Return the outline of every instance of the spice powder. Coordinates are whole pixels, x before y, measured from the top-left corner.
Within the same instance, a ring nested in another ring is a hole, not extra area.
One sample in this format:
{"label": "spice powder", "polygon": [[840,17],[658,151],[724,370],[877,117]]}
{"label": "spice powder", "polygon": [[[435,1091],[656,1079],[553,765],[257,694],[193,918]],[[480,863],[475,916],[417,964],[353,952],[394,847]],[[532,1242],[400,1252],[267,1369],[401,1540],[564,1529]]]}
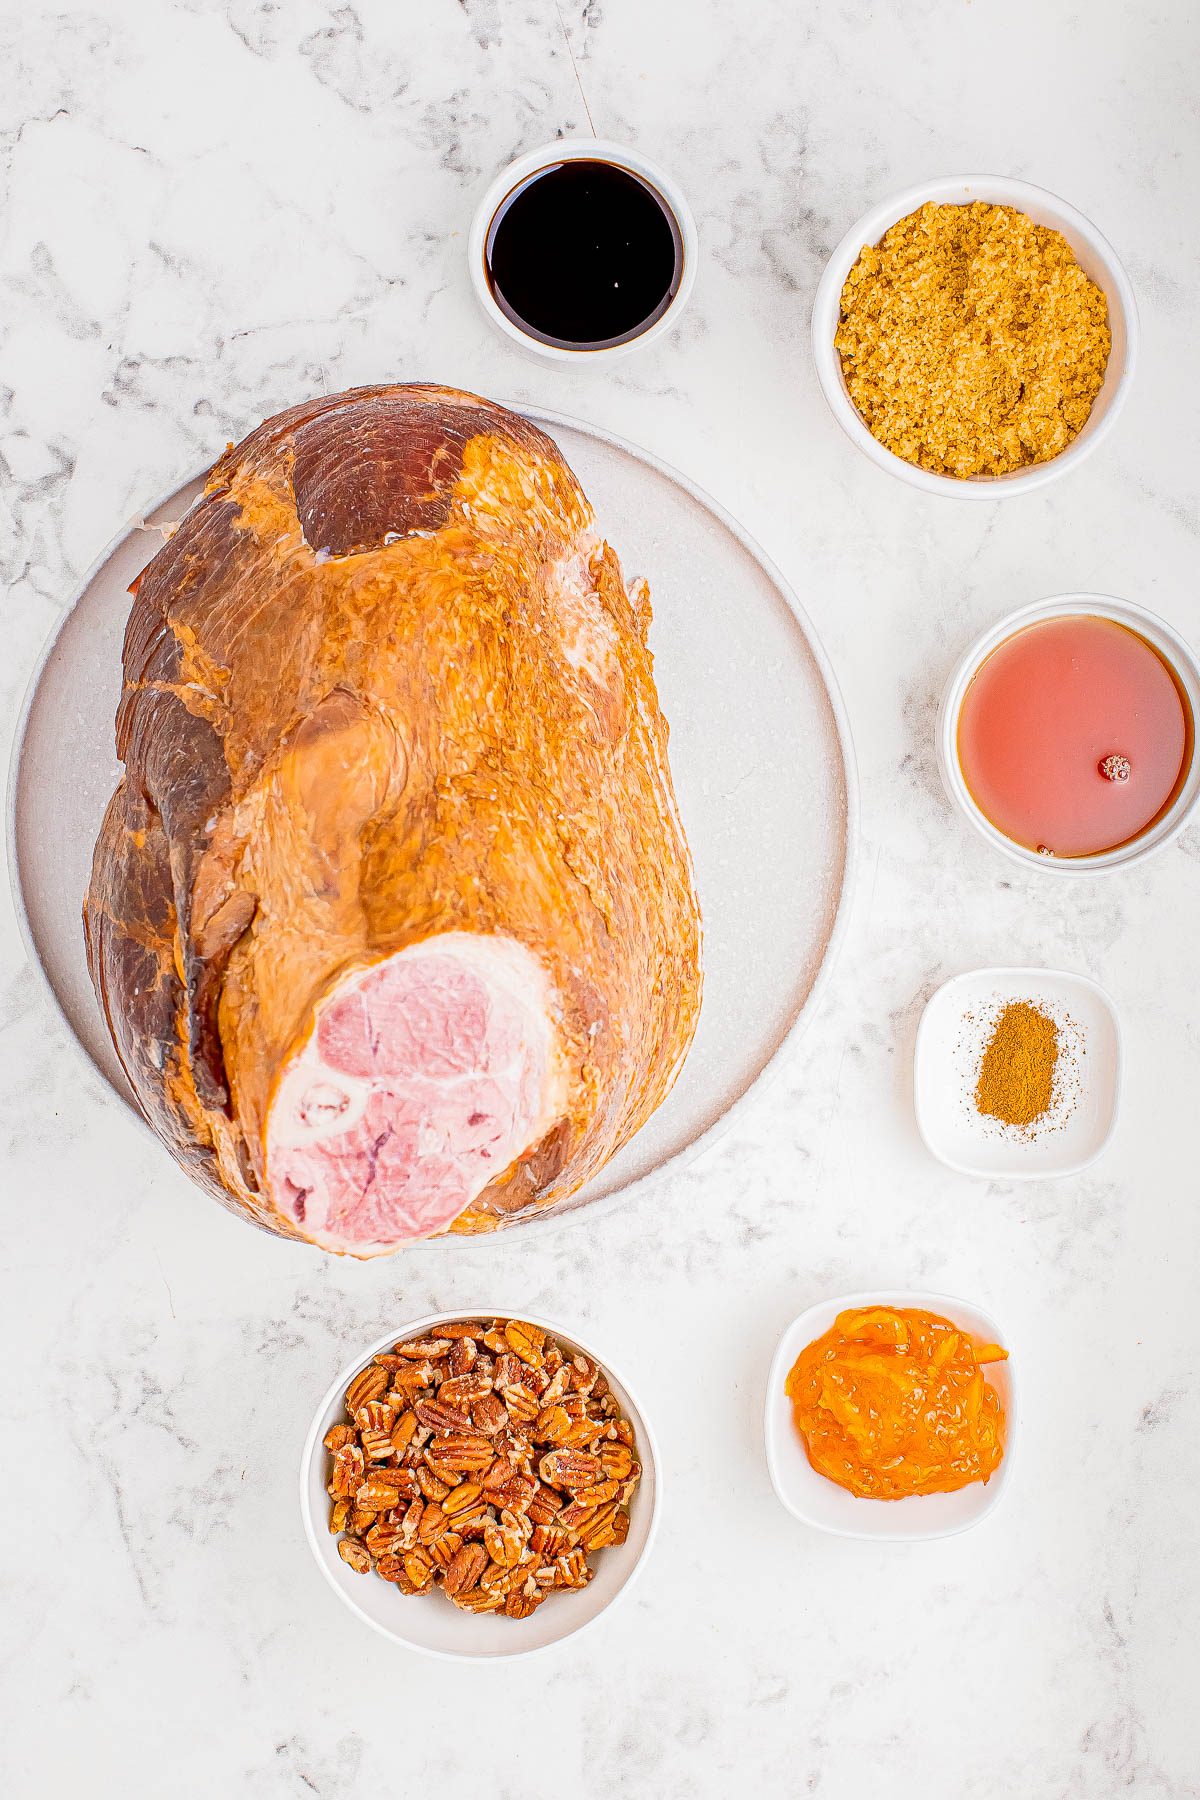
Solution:
{"label": "spice powder", "polygon": [[875,439],[905,461],[950,477],[997,476],[1060,455],[1086,422],[1103,380],[1112,344],[1105,294],[1082,270],[1062,233],[1035,223],[1018,209],[975,202],[967,205],[928,203],[892,226],[877,246],[864,248],[844,283],[835,342],[850,397]]}
{"label": "spice powder", "polygon": [[1059,1049],[1058,1026],[1044,1011],[1026,1002],[1013,1002],[1004,1007],[985,1049],[975,1094],[977,1112],[1015,1127],[1035,1124],[1050,1108]]}

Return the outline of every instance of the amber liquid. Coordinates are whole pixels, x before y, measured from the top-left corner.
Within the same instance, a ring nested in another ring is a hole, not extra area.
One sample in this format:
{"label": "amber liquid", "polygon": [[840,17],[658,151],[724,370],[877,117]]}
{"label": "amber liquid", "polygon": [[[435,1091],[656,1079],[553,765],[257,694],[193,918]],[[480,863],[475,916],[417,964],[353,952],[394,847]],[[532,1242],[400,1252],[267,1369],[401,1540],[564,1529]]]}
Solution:
{"label": "amber liquid", "polygon": [[[1114,621],[1087,615],[1069,615],[1028,625],[995,649],[972,678],[959,713],[958,754],[965,782],[978,807],[1001,832],[1023,846],[1065,858],[1096,854],[1129,842],[1157,820],[1177,796],[1190,766],[1194,738],[1191,710],[1173,670],[1143,637]],[[1131,773],[1126,781],[1111,781],[1101,773],[1100,764],[1113,754],[1128,758]]]}
{"label": "amber liquid", "polygon": [[486,270],[492,294],[503,312],[527,335],[557,347],[585,351],[607,348],[636,338],[663,315],[678,290],[683,270],[682,237],[675,217],[657,190],[628,171],[600,161],[570,161],[539,171],[508,194],[490,224],[485,247]]}

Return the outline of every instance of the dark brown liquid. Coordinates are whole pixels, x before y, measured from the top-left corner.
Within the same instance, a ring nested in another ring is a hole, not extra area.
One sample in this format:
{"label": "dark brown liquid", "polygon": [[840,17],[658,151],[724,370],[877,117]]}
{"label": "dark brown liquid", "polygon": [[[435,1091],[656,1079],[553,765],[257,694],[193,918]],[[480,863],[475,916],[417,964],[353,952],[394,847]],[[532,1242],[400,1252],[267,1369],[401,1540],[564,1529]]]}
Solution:
{"label": "dark brown liquid", "polygon": [[523,331],[542,342],[569,349],[596,350],[631,340],[662,316],[678,290],[683,271],[683,241],[673,213],[655,189],[626,170],[598,161],[569,161],[540,170],[508,194],[492,220],[484,249],[489,286],[501,310]]}

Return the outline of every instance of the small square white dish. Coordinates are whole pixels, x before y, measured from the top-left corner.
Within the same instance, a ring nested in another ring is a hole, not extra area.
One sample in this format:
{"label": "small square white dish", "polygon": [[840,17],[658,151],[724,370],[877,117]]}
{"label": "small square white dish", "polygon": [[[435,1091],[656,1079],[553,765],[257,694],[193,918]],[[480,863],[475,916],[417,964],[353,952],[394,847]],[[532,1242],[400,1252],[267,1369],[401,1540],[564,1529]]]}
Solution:
{"label": "small square white dish", "polygon": [[[946,982],[928,1001],[918,1029],[914,1061],[914,1103],[919,1133],[932,1154],[958,1172],[987,1179],[1028,1180],[1071,1175],[1088,1167],[1105,1149],[1115,1124],[1121,1087],[1123,1055],[1120,1027],[1113,1002],[1100,986],[1083,975],[1046,969],[997,967],[969,971]],[[1007,1126],[978,1112],[973,1099],[987,1041],[1005,1004],[1024,1000],[1047,1012],[1059,1027],[1059,1058],[1050,1113],[1035,1132]]]}
{"label": "small square white dish", "polygon": [[[560,1642],[593,1623],[639,1574],[656,1533],[659,1512],[658,1459],[652,1430],[629,1389],[605,1355],[556,1324],[526,1311],[490,1307],[442,1312],[401,1325],[361,1351],[329,1386],[313,1419],[300,1462],[300,1504],[306,1538],[323,1576],[349,1609],[381,1635],[402,1646],[446,1660],[511,1660]],[[625,1544],[604,1547],[593,1555],[594,1578],[582,1589],[556,1590],[528,1617],[521,1620],[460,1610],[440,1591],[408,1596],[375,1574],[356,1574],[342,1559],[328,1526],[330,1501],[325,1487],[329,1457],[322,1440],[331,1426],[344,1418],[343,1394],[355,1374],[399,1341],[436,1335],[438,1326],[451,1321],[498,1318],[523,1320],[540,1327],[566,1351],[581,1352],[600,1366],[633,1433],[642,1475],[629,1503],[630,1526]]]}
{"label": "small square white dish", "polygon": [[1017,1378],[1010,1360],[984,1365],[984,1378],[998,1391],[1006,1415],[1005,1446],[1000,1466],[987,1483],[977,1482],[953,1492],[909,1497],[901,1500],[872,1500],[853,1495],[814,1469],[808,1459],[786,1390],[787,1376],[803,1349],[831,1328],[840,1312],[877,1305],[924,1310],[947,1318],[977,1341],[1009,1347],[994,1318],[968,1302],[944,1294],[887,1290],[872,1290],[822,1301],[797,1317],[781,1337],[769,1373],[764,1418],[766,1457],[773,1486],[783,1506],[804,1523],[841,1537],[912,1542],[951,1536],[974,1526],[996,1507],[1011,1475],[1019,1423]]}

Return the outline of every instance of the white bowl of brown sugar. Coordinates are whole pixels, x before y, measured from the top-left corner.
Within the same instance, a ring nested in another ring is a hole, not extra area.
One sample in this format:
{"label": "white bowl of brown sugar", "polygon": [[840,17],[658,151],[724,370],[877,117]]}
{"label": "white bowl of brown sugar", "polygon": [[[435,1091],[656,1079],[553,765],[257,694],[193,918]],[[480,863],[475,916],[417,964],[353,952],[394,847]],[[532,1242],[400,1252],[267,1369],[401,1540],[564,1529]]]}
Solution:
{"label": "white bowl of brown sugar", "polygon": [[818,288],[811,322],[817,375],[830,409],[847,436],[878,466],[922,491],[987,501],[1032,490],[1066,473],[1094,451],[1115,422],[1133,376],[1139,337],[1136,303],[1128,276],[1110,243],[1080,212],[1044,189],[1013,178],[972,175],[933,180],[907,189],[877,206],[847,233],[830,258]]}

